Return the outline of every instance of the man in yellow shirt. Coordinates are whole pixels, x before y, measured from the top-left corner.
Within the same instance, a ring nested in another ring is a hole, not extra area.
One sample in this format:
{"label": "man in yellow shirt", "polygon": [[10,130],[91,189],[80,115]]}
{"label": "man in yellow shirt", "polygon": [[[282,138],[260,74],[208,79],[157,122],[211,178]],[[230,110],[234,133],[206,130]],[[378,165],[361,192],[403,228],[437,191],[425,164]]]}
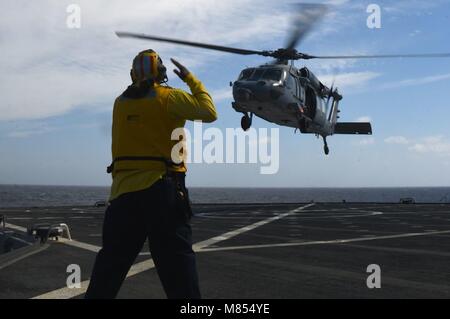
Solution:
{"label": "man in yellow shirt", "polygon": [[115,101],[113,113],[112,138],[112,163],[108,170],[112,175],[113,179],[109,204],[106,210],[103,228],[103,246],[97,256],[86,298],[115,298],[128,271],[147,239],[156,268],[164,289],[168,298],[200,298],[195,256],[192,247],[192,236],[190,224],[191,210],[185,182],[186,167],[182,161],[183,155],[172,152],[173,147],[180,141],[172,138],[172,132],[176,129],[184,127],[186,120],[200,120],[211,123],[217,119],[216,109],[210,96],[201,82],[181,64],[172,59],[177,69],[173,70],[189,87],[192,94],[160,84],[167,82],[166,69],[157,53],[152,50],[147,50],[139,53],[134,59],[131,74],[133,82]]}

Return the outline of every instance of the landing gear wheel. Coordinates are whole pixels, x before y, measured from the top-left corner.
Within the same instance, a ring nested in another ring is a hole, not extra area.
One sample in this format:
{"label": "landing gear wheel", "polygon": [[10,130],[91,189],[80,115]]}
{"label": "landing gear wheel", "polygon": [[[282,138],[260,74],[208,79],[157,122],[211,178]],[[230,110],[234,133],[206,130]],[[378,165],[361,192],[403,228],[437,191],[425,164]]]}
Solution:
{"label": "landing gear wheel", "polygon": [[246,113],[241,119],[241,128],[245,131],[246,131],[251,127],[252,121],[251,117],[249,117]]}
{"label": "landing gear wheel", "polygon": [[326,137],[323,137],[324,145],[324,151],[325,155],[328,155],[329,153],[329,148],[327,142]]}

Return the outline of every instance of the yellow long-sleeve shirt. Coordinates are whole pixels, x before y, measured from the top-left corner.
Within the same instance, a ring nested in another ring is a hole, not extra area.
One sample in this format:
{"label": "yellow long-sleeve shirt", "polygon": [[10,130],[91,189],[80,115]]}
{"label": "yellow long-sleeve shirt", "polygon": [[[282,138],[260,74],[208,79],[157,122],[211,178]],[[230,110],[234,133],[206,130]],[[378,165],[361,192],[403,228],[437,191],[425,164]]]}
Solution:
{"label": "yellow long-sleeve shirt", "polygon": [[[184,80],[189,87],[192,94],[190,94],[180,89],[171,89],[167,101],[167,111],[170,117],[178,121],[183,120],[183,127],[186,120],[201,120],[205,122],[214,122],[217,118],[217,113],[211,97],[203,85],[191,72]],[[110,196],[110,201],[125,193],[137,191],[145,189],[152,185],[163,176],[166,170],[123,170],[117,172],[113,175],[113,179]]]}

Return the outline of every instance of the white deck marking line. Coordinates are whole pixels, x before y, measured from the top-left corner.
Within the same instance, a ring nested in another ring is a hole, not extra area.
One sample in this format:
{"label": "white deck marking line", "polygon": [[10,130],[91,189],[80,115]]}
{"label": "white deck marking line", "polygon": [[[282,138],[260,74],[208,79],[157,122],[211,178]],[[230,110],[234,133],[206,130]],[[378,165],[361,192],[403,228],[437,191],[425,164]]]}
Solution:
{"label": "white deck marking line", "polygon": [[[34,244],[27,241],[22,239],[15,236],[11,236],[10,234],[10,238],[12,238],[18,241],[28,245],[32,245]],[[0,231],[0,234],[8,234],[4,231]],[[6,227],[9,224],[5,224]]]}
{"label": "white deck marking line", "polygon": [[383,246],[371,246],[367,245],[349,244],[342,244],[348,247],[352,247],[365,249],[370,250],[382,251],[389,252],[402,253],[409,254],[430,255],[435,256],[450,257],[450,252],[433,251],[418,249],[399,248]]}
{"label": "white deck marking line", "polygon": [[[62,238],[55,242],[56,243],[60,243],[71,246],[76,247],[97,253],[100,249],[101,247],[94,245],[82,242],[75,240],[70,240],[72,241]],[[16,230],[22,232],[27,232],[27,229],[21,226],[16,225],[8,223],[4,225],[8,228]]]}
{"label": "white deck marking line", "polygon": [[[43,245],[36,246],[34,245],[30,246],[21,249],[25,251],[23,251],[19,252],[22,253],[16,257],[11,259],[4,263],[0,265],[0,270],[9,266],[15,263],[28,257],[38,253],[48,248],[49,247],[48,243]],[[10,253],[14,255],[14,251]]]}
{"label": "white deck marking line", "polygon": [[[217,242],[228,239],[237,235],[256,228],[300,211],[315,204],[309,204],[290,211],[264,220],[239,229],[235,231],[228,232],[219,236],[217,236],[207,240],[199,242],[193,245],[193,250],[200,253],[206,247]],[[31,299],[67,299],[75,297],[85,293],[89,284],[90,280],[81,282],[81,288],[77,289],[72,289],[65,287],[55,290],[34,297]],[[155,267],[152,258],[138,263],[134,264],[130,269],[126,277],[127,278],[151,269]],[[63,242],[66,244],[71,243],[73,244],[74,240]],[[79,244],[81,242],[77,242],[74,246],[81,248]],[[101,247],[90,245],[99,249]]]}
{"label": "white deck marking line", "polygon": [[20,226],[8,223],[5,223],[5,227],[8,228],[16,230],[21,232],[25,232],[25,233],[27,232],[27,228]]}
{"label": "white deck marking line", "polygon": [[255,229],[259,227],[293,214],[294,214],[314,205],[314,203],[299,207],[290,211],[265,219],[244,227],[239,228],[201,242],[197,243],[193,246],[194,250],[198,251],[222,241],[227,240],[231,238],[244,233]]}
{"label": "white deck marking line", "polygon": [[[295,220],[294,221],[298,219],[298,218],[305,219],[309,219],[332,218],[345,218],[366,217],[385,214],[383,212],[375,211],[367,211],[367,212],[349,215],[341,215],[338,217],[335,215],[325,215],[319,214],[316,216],[296,216]],[[212,219],[221,219],[230,220],[243,219],[247,220],[252,219],[258,219],[261,217],[257,216],[237,216],[233,217],[233,216],[230,217],[225,215],[219,216],[212,216],[215,214],[206,215],[206,213],[203,215],[195,215],[203,218]],[[308,213],[310,212],[309,210]]]}
{"label": "white deck marking line", "polygon": [[224,247],[206,248],[202,249],[203,252],[212,251],[217,251],[236,250],[245,249],[268,248],[278,247],[301,246],[317,245],[330,244],[337,244],[378,240],[386,239],[403,238],[419,236],[426,236],[433,235],[446,234],[450,233],[450,229],[446,231],[427,232],[419,233],[410,233],[394,235],[364,237],[345,239],[340,239],[324,241],[311,241],[292,243],[266,244],[256,245],[252,245],[234,246]]}
{"label": "white deck marking line", "polygon": [[[55,290],[36,296],[30,299],[67,299],[76,297],[86,292],[90,282],[90,280],[86,280],[81,282],[81,288],[76,289],[76,288],[71,289],[67,287],[65,287]],[[134,264],[130,269],[126,277],[127,278],[138,274],[151,269],[154,268],[154,263],[152,259],[150,259]]]}
{"label": "white deck marking line", "polygon": [[[75,240],[68,240],[64,238],[60,238],[59,240],[54,242],[55,243],[59,243],[87,250],[96,253],[101,249],[101,247],[96,245],[91,244]],[[22,232],[27,232],[27,229],[21,226],[15,225],[13,224],[7,223],[4,225],[8,228],[16,230]],[[151,254],[148,252],[142,252],[138,255],[142,256],[146,256]]]}
{"label": "white deck marking line", "polygon": [[100,246],[94,245],[88,243],[82,242],[75,240],[60,239],[54,243],[59,243],[74,247],[75,247],[87,250],[95,253],[100,252],[98,251],[102,248]]}

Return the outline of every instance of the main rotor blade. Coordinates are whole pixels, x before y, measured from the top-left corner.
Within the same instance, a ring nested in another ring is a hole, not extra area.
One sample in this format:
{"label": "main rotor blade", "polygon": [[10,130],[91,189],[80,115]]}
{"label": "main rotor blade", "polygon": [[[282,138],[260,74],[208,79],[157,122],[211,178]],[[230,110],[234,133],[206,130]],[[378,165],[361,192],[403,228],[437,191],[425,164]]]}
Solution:
{"label": "main rotor blade", "polygon": [[285,48],[289,50],[295,48],[305,37],[327,12],[327,6],[322,4],[311,4],[298,4],[296,5],[298,12],[293,18],[293,29],[291,34],[286,43]]}
{"label": "main rotor blade", "polygon": [[156,41],[172,43],[189,46],[202,48],[219,51],[232,53],[236,54],[247,55],[254,55],[252,54],[268,56],[266,55],[270,54],[266,51],[259,51],[242,49],[208,44],[181,40],[175,39],[165,38],[148,35],[129,32],[116,32],[116,35],[121,38],[134,38],[146,40],[152,40]]}
{"label": "main rotor blade", "polygon": [[450,57],[450,53],[430,53],[428,54],[400,54],[378,55],[353,55],[331,56],[320,56],[306,55],[306,59],[360,59],[383,58],[441,58]]}

